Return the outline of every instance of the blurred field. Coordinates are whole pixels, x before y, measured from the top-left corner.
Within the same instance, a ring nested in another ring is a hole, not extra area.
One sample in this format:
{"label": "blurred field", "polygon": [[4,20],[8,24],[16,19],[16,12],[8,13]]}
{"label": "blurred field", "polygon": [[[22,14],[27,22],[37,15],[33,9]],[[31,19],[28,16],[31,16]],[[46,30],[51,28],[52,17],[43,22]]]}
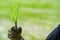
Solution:
{"label": "blurred field", "polygon": [[11,3],[13,5],[14,2],[16,2],[20,5],[19,10],[19,11],[18,14],[19,12],[18,17],[18,26],[21,26],[23,29],[22,37],[23,36],[25,40],[45,40],[49,33],[56,27],[57,27],[57,26],[60,22],[60,18],[59,20],[60,16],[60,0],[12,0],[14,1],[10,0],[0,0],[0,40],[9,40],[7,36],[8,32],[8,28],[9,30],[14,24],[12,19],[11,21],[11,12],[10,8],[11,4],[10,6]]}

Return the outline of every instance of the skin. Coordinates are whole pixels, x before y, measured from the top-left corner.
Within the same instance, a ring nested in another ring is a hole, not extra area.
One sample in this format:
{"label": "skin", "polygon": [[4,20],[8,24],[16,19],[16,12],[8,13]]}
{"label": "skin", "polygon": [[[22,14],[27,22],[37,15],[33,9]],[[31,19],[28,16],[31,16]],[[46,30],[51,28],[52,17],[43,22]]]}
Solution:
{"label": "skin", "polygon": [[16,29],[14,28],[16,27],[11,27],[10,31],[9,29],[8,32],[9,30],[8,37],[9,39],[14,40],[24,40],[22,36],[21,37],[22,29],[21,27],[20,27]]}

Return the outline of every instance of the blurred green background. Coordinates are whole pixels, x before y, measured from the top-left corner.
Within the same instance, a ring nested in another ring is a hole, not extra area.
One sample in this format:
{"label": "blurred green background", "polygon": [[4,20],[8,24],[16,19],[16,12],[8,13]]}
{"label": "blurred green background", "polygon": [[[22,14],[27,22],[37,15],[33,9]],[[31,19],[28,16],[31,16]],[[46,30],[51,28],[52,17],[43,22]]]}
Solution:
{"label": "blurred green background", "polygon": [[18,26],[21,26],[23,30],[22,35],[23,36],[25,40],[45,40],[48,35],[53,29],[57,27],[57,26],[60,22],[60,18],[59,20],[60,16],[60,0],[0,0],[0,40],[9,40],[7,36],[8,32],[8,28],[9,30],[13,25],[14,27],[14,21],[12,19],[13,16],[11,16],[11,5],[14,5],[12,4],[17,3],[16,6],[18,4],[19,5],[19,9],[18,14],[19,12],[18,17]]}

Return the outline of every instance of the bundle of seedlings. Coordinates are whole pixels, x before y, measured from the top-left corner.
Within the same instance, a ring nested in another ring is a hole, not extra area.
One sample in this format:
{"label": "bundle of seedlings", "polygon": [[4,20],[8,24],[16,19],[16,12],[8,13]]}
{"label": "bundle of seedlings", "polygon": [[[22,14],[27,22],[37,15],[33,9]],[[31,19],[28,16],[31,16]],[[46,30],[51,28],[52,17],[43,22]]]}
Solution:
{"label": "bundle of seedlings", "polygon": [[11,13],[11,17],[14,22],[15,25],[11,27],[8,31],[9,33],[8,34],[8,38],[11,40],[23,40],[25,39],[21,36],[22,30],[22,28],[21,27],[17,27],[17,22],[19,9],[19,4],[15,3],[12,4],[14,5],[10,5]]}

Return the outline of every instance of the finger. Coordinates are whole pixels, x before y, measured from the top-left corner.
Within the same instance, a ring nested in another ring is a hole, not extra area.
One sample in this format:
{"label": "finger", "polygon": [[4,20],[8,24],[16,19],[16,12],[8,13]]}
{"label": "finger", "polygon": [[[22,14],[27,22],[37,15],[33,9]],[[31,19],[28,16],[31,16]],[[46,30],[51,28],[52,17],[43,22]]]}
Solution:
{"label": "finger", "polygon": [[19,29],[17,30],[22,31],[22,28],[20,27],[17,28]]}
{"label": "finger", "polygon": [[14,31],[17,30],[13,27],[12,26],[10,30],[12,31]]}
{"label": "finger", "polygon": [[15,34],[17,31],[18,30],[13,27],[12,26],[10,30],[7,30],[12,33],[14,32]]}
{"label": "finger", "polygon": [[8,33],[8,38],[14,38],[18,35],[15,34]]}
{"label": "finger", "polygon": [[8,33],[8,38],[12,38],[12,34]]}
{"label": "finger", "polygon": [[13,34],[9,33],[8,32],[8,36],[13,36]]}
{"label": "finger", "polygon": [[12,34],[15,33],[16,33],[16,32],[9,30],[7,31]]}
{"label": "finger", "polygon": [[20,35],[22,32],[22,28],[20,26],[17,30],[17,31]]}
{"label": "finger", "polygon": [[13,32],[10,30],[8,30],[8,32]]}

